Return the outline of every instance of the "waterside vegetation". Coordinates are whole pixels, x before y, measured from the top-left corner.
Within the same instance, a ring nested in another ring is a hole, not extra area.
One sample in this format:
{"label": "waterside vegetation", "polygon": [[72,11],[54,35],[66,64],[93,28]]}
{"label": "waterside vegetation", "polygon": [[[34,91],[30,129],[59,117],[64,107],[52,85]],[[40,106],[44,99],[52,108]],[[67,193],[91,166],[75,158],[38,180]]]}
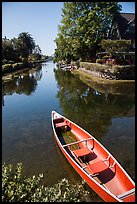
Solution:
{"label": "waterside vegetation", "polygon": [[40,47],[36,44],[34,40],[28,32],[23,32],[19,34],[17,38],[9,39],[6,38],[6,35],[2,40],[2,74],[3,74],[17,70],[24,68],[35,66],[37,63],[41,62],[46,61],[48,57],[44,55],[42,55]]}
{"label": "waterside vegetation", "polygon": [[[113,79],[120,80],[135,80],[135,66],[134,68],[135,60],[135,56],[134,52],[131,52],[133,42],[129,39],[110,39],[109,35],[114,16],[120,13],[122,7],[116,2],[85,2],[84,4],[81,2],[65,2],[62,11],[62,16],[61,25],[59,25],[58,36],[55,41],[57,47],[54,54],[54,62],[57,62],[58,65],[62,67],[62,65],[73,69],[81,67],[85,69],[90,69],[86,67],[89,67],[98,73],[96,75],[100,74],[103,78]],[[98,55],[103,52],[103,55]]]}
{"label": "waterside vegetation", "polygon": [[113,17],[113,15],[117,13],[121,10],[121,6],[116,2],[84,2],[86,3],[80,2],[65,2],[62,11],[62,17],[61,24],[59,27],[58,37],[55,40],[57,48],[55,49],[54,60],[55,62],[64,61],[69,64],[72,60],[75,61],[80,59],[82,61],[88,61],[93,59],[96,57],[96,53],[100,51],[100,44],[103,39],[107,39]]}
{"label": "waterside vegetation", "polygon": [[33,175],[33,177],[32,178],[28,178],[24,176],[23,177],[22,170],[23,168],[22,163],[18,163],[15,169],[11,164],[7,165],[4,163],[2,166],[2,202],[79,202],[84,201],[84,200],[89,193],[88,191],[84,189],[84,182],[83,180],[81,184],[72,184],[66,179],[65,178],[59,181],[58,183],[51,187],[45,187],[42,183],[43,174],[39,174],[38,176]]}

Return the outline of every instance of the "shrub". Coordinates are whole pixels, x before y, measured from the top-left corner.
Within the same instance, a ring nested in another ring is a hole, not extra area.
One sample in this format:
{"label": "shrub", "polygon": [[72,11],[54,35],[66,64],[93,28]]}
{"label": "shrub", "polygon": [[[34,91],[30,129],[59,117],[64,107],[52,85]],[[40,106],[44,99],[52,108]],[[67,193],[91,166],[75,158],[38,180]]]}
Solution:
{"label": "shrub", "polygon": [[20,69],[24,67],[24,63],[22,62],[17,62],[19,63],[14,63],[13,66],[12,64],[13,70]]}
{"label": "shrub", "polygon": [[126,73],[131,72],[135,72],[135,66],[133,65],[117,65],[113,66],[114,73],[121,72],[125,72]]}
{"label": "shrub", "polygon": [[75,63],[75,64],[79,69],[80,65],[80,61],[78,59]]}
{"label": "shrub", "polygon": [[13,64],[15,62],[11,60],[8,61],[9,64]]}
{"label": "shrub", "polygon": [[105,63],[105,59],[98,59],[97,58],[96,63],[100,63],[101,64]]}
{"label": "shrub", "polygon": [[8,60],[4,59],[3,61],[2,59],[2,64],[7,64]]}
{"label": "shrub", "polygon": [[80,66],[80,60],[76,60],[78,61],[71,61],[71,65],[74,66],[76,66],[78,69]]}
{"label": "shrub", "polygon": [[17,66],[19,69],[23,68],[24,65],[23,62],[18,62],[18,65]]}
{"label": "shrub", "polygon": [[65,202],[70,202],[83,201],[84,199],[88,194],[88,192],[84,189],[82,184],[80,185],[76,184],[76,185],[70,183],[67,179],[63,179],[56,184],[52,187],[45,187],[41,184],[41,180],[43,176],[42,174],[39,174],[37,178],[35,175],[31,178],[27,178],[22,176],[22,164],[18,163],[16,168],[14,170],[12,165],[5,165],[5,162],[2,166],[2,202]]}
{"label": "shrub", "polygon": [[12,65],[10,64],[6,64],[2,65],[2,72],[7,72],[11,70],[12,69]]}
{"label": "shrub", "polygon": [[84,62],[80,62],[80,67],[83,68],[84,68],[91,71],[103,71],[109,68],[109,66],[105,64],[104,66],[104,64],[102,65],[98,63],[94,63]]}
{"label": "shrub", "polygon": [[105,51],[112,54],[112,53],[119,52],[125,52],[129,51],[129,50],[131,47],[131,40],[124,40],[126,39],[118,40],[107,40],[103,39],[101,42],[101,45],[104,50],[105,48]]}
{"label": "shrub", "polygon": [[111,57],[106,55],[101,58],[103,59],[109,59]]}

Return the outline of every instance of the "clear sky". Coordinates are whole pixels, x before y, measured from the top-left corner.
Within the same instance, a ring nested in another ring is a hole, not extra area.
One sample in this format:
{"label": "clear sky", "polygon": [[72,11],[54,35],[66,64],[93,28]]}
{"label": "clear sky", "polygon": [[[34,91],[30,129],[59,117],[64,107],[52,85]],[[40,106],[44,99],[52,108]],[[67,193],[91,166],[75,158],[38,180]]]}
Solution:
{"label": "clear sky", "polygon": [[[23,32],[27,32],[31,34],[31,35],[35,41],[35,43],[39,45],[41,49],[43,54],[48,55],[52,55],[54,52],[55,47],[56,49],[56,45],[54,41],[57,36],[58,30],[58,26],[60,23],[61,19],[61,15],[63,6],[63,2],[2,2],[2,37],[6,36],[6,37],[10,39],[14,37],[18,37],[19,33]],[[128,13],[135,13],[135,2],[119,2],[122,6],[122,12]]]}

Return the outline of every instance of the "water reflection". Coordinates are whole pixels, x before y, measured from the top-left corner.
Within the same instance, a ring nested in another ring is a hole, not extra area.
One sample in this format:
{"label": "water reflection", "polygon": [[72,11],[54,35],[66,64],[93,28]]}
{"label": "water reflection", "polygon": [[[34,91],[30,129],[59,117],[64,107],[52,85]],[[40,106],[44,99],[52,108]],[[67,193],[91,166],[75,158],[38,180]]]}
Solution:
{"label": "water reflection", "polygon": [[73,72],[74,75],[81,80],[90,87],[94,89],[97,93],[101,93],[105,94],[109,93],[113,95],[128,95],[134,97],[135,95],[135,82],[134,80],[128,81],[123,83],[122,81],[120,82],[114,81],[116,82],[112,81],[111,82],[109,81],[105,81],[105,84],[103,81],[99,83],[94,81],[95,80],[92,80],[86,76],[87,77],[78,74],[77,72]]}
{"label": "water reflection", "polygon": [[135,176],[135,116],[135,104],[134,89],[131,90],[133,91],[129,94],[116,95],[105,92],[106,93],[99,92],[99,90],[94,89],[84,83],[78,78],[71,74],[71,72],[58,69],[54,70],[55,75],[58,85],[58,89],[57,98],[59,99],[63,114],[74,122],[82,127],[98,139],[115,157],[131,176],[134,180]]}
{"label": "water reflection", "polygon": [[[135,109],[134,94],[128,95],[115,95],[108,93],[104,93],[85,84],[80,79],[68,72],[56,69],[54,69],[55,64],[51,62],[48,62],[37,69],[27,70],[7,76],[3,83],[3,104],[6,103],[3,107],[2,122],[2,160],[7,163],[15,164],[18,162],[22,162],[24,167],[24,174],[27,176],[37,175],[40,173],[44,173],[45,184],[52,185],[56,183],[62,178],[68,178],[74,182],[77,182],[80,178],[62,154],[54,139],[51,124],[51,111],[54,110],[61,113],[75,122],[99,139],[104,146],[113,154],[127,171],[134,179],[135,159],[134,143],[135,144],[134,118]],[[97,195],[92,192],[92,198],[95,194],[95,201],[98,201]]]}
{"label": "water reflection", "polygon": [[80,80],[73,75],[68,71],[64,71],[59,69],[55,69],[54,71],[56,80],[57,80],[59,89],[58,92],[57,96],[59,99],[63,112],[67,117],[71,119],[77,123],[85,129],[89,131],[90,127],[91,129],[92,134],[99,135],[105,135],[108,131],[109,126],[112,124],[112,118],[127,116],[135,116],[131,114],[135,112],[130,110],[133,109],[135,101],[134,102],[134,97],[127,95],[114,95],[107,93],[102,93],[90,87],[85,84]]}
{"label": "water reflection", "polygon": [[40,81],[42,77],[42,66],[40,65],[30,70],[24,71],[24,70],[18,73],[15,73],[7,77],[5,77],[2,87],[2,104],[4,107],[4,96],[7,95],[11,95],[15,93],[21,95],[19,94],[24,94],[29,96],[30,95],[34,93],[37,87],[37,81]]}

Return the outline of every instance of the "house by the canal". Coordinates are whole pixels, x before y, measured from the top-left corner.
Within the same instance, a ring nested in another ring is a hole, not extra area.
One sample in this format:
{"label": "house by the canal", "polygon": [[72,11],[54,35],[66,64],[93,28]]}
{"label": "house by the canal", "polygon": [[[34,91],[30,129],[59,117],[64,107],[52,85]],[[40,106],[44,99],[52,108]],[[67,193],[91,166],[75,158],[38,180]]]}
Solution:
{"label": "house by the canal", "polygon": [[[127,40],[131,40],[131,47],[129,51],[130,52],[117,52],[116,51],[115,56],[113,54],[113,57],[117,56],[117,57],[121,57],[120,56],[127,60],[129,64],[134,64],[135,62],[135,14],[133,13],[119,13],[115,15],[114,15],[110,28],[110,30],[107,38],[113,40],[120,40],[124,39]],[[96,54],[97,58],[101,58],[109,53],[102,51],[104,52],[99,52]]]}
{"label": "house by the canal", "polygon": [[132,44],[131,51],[135,51],[135,14],[133,13],[120,13],[116,15],[113,18],[110,30],[108,37],[108,38],[113,40],[120,39],[118,40],[122,39],[131,40]]}

